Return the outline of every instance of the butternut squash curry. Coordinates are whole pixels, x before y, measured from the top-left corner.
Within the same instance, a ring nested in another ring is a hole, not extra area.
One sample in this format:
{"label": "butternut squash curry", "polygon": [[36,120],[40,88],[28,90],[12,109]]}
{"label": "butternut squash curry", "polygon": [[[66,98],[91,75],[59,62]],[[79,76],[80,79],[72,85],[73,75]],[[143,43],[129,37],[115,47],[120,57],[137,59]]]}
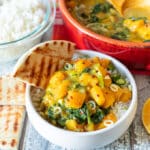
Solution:
{"label": "butternut squash curry", "polygon": [[115,123],[118,119],[112,108],[115,103],[121,102],[122,104],[129,103],[132,95],[130,86],[127,80],[117,71],[112,63],[107,59],[101,59],[97,57],[91,58],[79,58],[70,62],[65,64],[64,68],[54,73],[54,74],[50,79],[48,86],[42,100],[41,107],[43,108],[42,115],[43,117],[54,125],[69,130],[81,132],[87,131],[91,131],[101,129],[106,127]]}
{"label": "butternut squash curry", "polygon": [[134,17],[134,16],[130,18],[124,18],[119,15],[119,14],[111,4],[106,1],[108,0],[67,0],[66,2],[68,9],[74,18],[83,25],[87,28],[97,33],[114,39],[126,41],[137,42],[150,42],[150,19],[149,21],[146,17],[138,18]]}

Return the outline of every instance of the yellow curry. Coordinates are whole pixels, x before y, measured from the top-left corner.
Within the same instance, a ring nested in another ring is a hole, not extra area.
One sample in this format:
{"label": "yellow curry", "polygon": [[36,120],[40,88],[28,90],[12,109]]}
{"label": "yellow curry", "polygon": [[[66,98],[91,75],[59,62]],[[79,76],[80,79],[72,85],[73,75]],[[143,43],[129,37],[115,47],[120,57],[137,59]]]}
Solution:
{"label": "yellow curry", "polygon": [[101,129],[106,127],[116,122],[118,119],[116,115],[112,110],[112,106],[116,103],[120,102],[124,103],[128,103],[132,96],[128,81],[117,71],[109,59],[101,59],[97,57],[92,58],[79,58],[70,62],[65,64],[64,68],[54,73],[54,74],[50,79],[49,83],[42,101],[41,106],[44,108],[42,113],[43,117],[49,121],[53,124],[59,127],[69,130],[82,132],[87,131],[91,131]]}
{"label": "yellow curry", "polygon": [[125,41],[140,42],[150,42],[150,22],[146,17],[142,17],[138,18],[137,17],[123,18],[115,9],[111,4],[106,1],[108,0],[67,0],[67,5],[68,9],[74,18],[78,20],[81,24],[93,31],[97,33],[111,38]]}

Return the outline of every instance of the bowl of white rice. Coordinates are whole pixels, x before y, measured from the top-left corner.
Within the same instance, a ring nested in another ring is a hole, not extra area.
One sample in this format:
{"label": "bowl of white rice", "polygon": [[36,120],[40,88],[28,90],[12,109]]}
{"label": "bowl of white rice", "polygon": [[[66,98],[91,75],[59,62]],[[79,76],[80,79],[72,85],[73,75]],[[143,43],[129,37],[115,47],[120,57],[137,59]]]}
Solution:
{"label": "bowl of white rice", "polygon": [[3,63],[11,61],[16,59],[20,57],[22,54],[41,41],[42,37],[47,31],[51,29],[55,18],[55,12],[56,10],[55,5],[55,1],[53,0],[20,0],[19,2],[16,0],[0,0],[0,21],[1,19],[0,26],[1,31],[0,38],[0,63]]}
{"label": "bowl of white rice", "polygon": [[83,50],[79,51],[76,51],[74,55],[74,60],[77,57],[87,56],[92,58],[93,57],[97,57],[106,59],[110,60],[115,67],[118,72],[122,75],[128,84],[128,85],[131,90],[132,95],[130,101],[127,103],[119,102],[115,102],[111,109],[113,112],[117,117],[117,122],[116,122],[105,128],[97,130],[85,132],[79,132],[67,130],[56,126],[43,117],[42,112],[40,105],[42,102],[42,98],[45,93],[45,91],[38,88],[33,87],[29,85],[27,85],[26,94],[26,105],[28,116],[32,124],[37,131],[44,137],[51,142],[57,145],[59,145],[65,148],[70,149],[89,150],[105,146],[106,145],[111,143],[117,139],[122,135],[124,134],[131,124],[135,116],[137,107],[137,89],[135,81],[132,75],[128,69],[120,62],[114,58],[111,57],[107,55],[89,50]]}

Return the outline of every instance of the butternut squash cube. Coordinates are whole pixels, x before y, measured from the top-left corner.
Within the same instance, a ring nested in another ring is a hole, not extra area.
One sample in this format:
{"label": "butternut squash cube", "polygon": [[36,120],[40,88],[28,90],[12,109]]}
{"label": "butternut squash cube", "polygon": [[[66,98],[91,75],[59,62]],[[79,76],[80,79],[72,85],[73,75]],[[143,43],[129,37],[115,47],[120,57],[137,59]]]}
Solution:
{"label": "butternut squash cube", "polygon": [[67,95],[68,89],[69,84],[70,86],[70,81],[68,80],[64,80],[58,85],[60,86],[58,86],[54,89],[53,90],[53,94],[56,100],[60,99]]}
{"label": "butternut squash cube", "polygon": [[127,88],[126,87],[122,89],[122,94],[120,98],[120,101],[125,102],[127,102],[131,100],[132,95],[131,91]]}
{"label": "butternut squash cube", "polygon": [[89,73],[84,73],[80,76],[79,80],[82,85],[87,86],[89,85],[94,86],[99,83],[98,78],[96,76],[88,74]]}
{"label": "butternut squash cube", "polygon": [[105,98],[101,88],[98,86],[93,86],[95,87],[91,88],[90,93],[91,96],[99,106],[102,106],[104,104],[105,100]]}
{"label": "butternut squash cube", "polygon": [[59,71],[57,72],[51,77],[50,82],[50,86],[55,87],[59,85],[62,81],[63,80],[66,78],[66,74],[63,72]]}
{"label": "butternut squash cube", "polygon": [[83,59],[79,59],[75,64],[75,69],[77,72],[81,72],[86,68],[90,66],[91,64],[90,60]]}
{"label": "butternut squash cube", "polygon": [[85,100],[86,96],[86,94],[84,93],[79,92],[81,91],[72,90],[71,89],[68,93],[66,104],[67,107],[73,108],[78,109],[76,108],[81,108]]}
{"label": "butternut squash cube", "polygon": [[103,92],[105,99],[105,101],[103,105],[104,108],[108,108],[108,107],[112,106],[115,101],[115,96],[113,92],[112,91],[108,89],[104,89]]}

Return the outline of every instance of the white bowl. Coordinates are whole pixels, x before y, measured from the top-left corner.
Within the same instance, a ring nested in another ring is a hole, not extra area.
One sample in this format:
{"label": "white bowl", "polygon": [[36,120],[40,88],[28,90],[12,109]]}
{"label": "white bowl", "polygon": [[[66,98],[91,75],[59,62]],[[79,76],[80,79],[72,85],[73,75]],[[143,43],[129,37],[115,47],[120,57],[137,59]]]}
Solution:
{"label": "white bowl", "polygon": [[27,84],[26,95],[26,105],[28,116],[32,124],[39,133],[48,140],[53,143],[59,145],[63,147],[77,149],[86,150],[101,147],[111,143],[117,139],[127,130],[130,125],[131,124],[136,112],[137,104],[137,90],[135,81],[133,77],[127,68],[121,63],[117,60],[111,57],[101,53],[88,50],[82,50],[80,51],[76,51],[76,54],[84,54],[88,55],[92,57],[97,56],[101,58],[106,58],[110,59],[119,71],[128,78],[132,88],[132,98],[128,109],[122,117],[113,125],[109,127],[95,131],[87,132],[75,132],[62,129],[52,125],[41,117],[36,110],[32,102],[31,95],[31,86]]}
{"label": "white bowl", "polygon": [[48,30],[52,29],[52,25],[53,25],[56,13],[56,11],[55,0],[41,0],[46,9],[45,19],[43,21],[38,27],[38,28],[27,35],[23,37],[19,37],[21,38],[13,41],[2,43],[0,43],[0,63],[3,63],[8,62],[14,60],[18,58],[24,53],[31,48],[37,44],[41,42],[43,36]]}

